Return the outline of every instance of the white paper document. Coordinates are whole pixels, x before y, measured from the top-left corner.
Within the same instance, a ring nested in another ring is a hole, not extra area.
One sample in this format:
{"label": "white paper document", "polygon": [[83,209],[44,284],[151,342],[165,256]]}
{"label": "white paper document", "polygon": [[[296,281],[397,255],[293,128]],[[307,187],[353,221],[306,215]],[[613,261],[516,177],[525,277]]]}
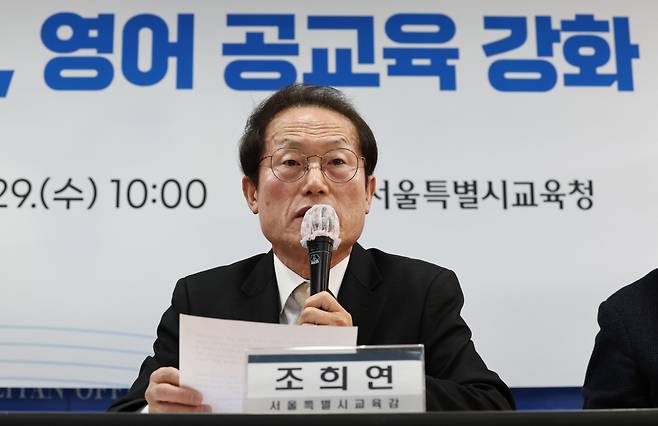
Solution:
{"label": "white paper document", "polygon": [[243,400],[245,391],[246,371],[246,354],[248,350],[255,349],[280,348],[309,346],[356,346],[357,327],[302,326],[216,319],[180,314],[180,347],[179,360],[181,386],[193,388],[201,392],[204,397],[204,404],[210,404],[214,413],[243,413]]}

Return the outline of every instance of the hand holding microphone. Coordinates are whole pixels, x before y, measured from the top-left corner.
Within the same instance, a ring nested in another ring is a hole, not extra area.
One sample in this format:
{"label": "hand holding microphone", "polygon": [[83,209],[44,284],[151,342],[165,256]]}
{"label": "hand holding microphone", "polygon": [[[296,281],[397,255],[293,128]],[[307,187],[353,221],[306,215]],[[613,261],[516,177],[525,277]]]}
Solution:
{"label": "hand holding microphone", "polygon": [[310,296],[306,301],[298,322],[302,324],[309,324],[343,326],[352,326],[352,317],[338,302],[330,293],[328,288],[332,251],[338,248],[340,244],[340,226],[337,214],[332,206],[319,204],[314,206],[305,213],[301,227],[301,245],[307,248],[310,268]]}

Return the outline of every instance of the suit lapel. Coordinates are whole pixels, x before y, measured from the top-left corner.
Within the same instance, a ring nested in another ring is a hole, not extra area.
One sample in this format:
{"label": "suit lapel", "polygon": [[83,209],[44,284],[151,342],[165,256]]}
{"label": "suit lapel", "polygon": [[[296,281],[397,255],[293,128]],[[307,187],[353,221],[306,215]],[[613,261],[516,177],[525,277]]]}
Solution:
{"label": "suit lapel", "polygon": [[271,250],[261,258],[247,277],[241,287],[243,297],[236,301],[234,308],[235,317],[243,320],[272,323],[279,323],[279,307],[280,303],[279,298],[278,287],[275,275],[273,261],[273,254]]}
{"label": "suit lapel", "polygon": [[357,345],[368,344],[382,313],[384,298],[382,288],[377,289],[383,280],[372,256],[358,244],[354,244],[348,266],[338,294],[338,301],[352,316],[353,324],[359,327]]}
{"label": "suit lapel", "polygon": [[[359,327],[357,344],[368,344],[382,313],[384,298],[384,292],[379,287],[383,280],[372,256],[359,244],[355,244],[350,255],[350,260],[338,296],[338,301],[352,316],[354,325]],[[234,306],[234,318],[242,320],[275,323],[279,323],[280,302],[273,261],[273,254],[270,249],[256,264],[241,286],[242,297],[237,300]]]}

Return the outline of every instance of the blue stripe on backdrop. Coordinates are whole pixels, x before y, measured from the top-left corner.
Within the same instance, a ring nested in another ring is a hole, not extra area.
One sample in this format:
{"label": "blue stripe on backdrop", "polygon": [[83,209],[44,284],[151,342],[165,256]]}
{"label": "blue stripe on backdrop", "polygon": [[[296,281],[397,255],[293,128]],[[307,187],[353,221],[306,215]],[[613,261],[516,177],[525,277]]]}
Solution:
{"label": "blue stripe on backdrop", "polygon": [[53,332],[74,333],[79,333],[97,335],[103,335],[123,337],[153,340],[155,336],[150,335],[110,330],[104,330],[87,328],[73,327],[63,327],[40,325],[31,325],[9,324],[0,324],[0,329],[17,330],[29,330]]}
{"label": "blue stripe on backdrop", "polygon": [[125,395],[128,389],[86,388],[0,388],[0,411],[49,411],[53,412],[80,411],[92,412],[97,411],[105,411],[112,401]]}
{"label": "blue stripe on backdrop", "polygon": [[[115,400],[121,397],[126,393],[128,389],[80,388],[76,389],[48,388],[0,388],[0,411],[104,411]],[[560,387],[558,388],[512,388],[518,410],[559,410],[580,409],[582,405],[581,387]]]}
{"label": "blue stripe on backdrop", "polygon": [[558,409],[562,410],[581,409],[583,405],[583,399],[580,387],[554,387],[550,388],[511,388],[518,410],[554,410]]}

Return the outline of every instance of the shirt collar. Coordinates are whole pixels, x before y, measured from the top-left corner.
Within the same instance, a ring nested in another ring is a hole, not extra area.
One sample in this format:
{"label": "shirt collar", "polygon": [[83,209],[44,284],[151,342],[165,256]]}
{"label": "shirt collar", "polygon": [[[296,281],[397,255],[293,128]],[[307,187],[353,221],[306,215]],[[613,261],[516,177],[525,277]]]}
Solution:
{"label": "shirt collar", "polygon": [[[287,300],[296,287],[304,281],[308,281],[290,269],[274,254],[274,265],[275,275],[278,287],[280,299],[280,315],[283,310]],[[349,262],[350,254],[347,257],[330,269],[329,284],[329,289],[335,297],[338,297],[338,293]]]}

